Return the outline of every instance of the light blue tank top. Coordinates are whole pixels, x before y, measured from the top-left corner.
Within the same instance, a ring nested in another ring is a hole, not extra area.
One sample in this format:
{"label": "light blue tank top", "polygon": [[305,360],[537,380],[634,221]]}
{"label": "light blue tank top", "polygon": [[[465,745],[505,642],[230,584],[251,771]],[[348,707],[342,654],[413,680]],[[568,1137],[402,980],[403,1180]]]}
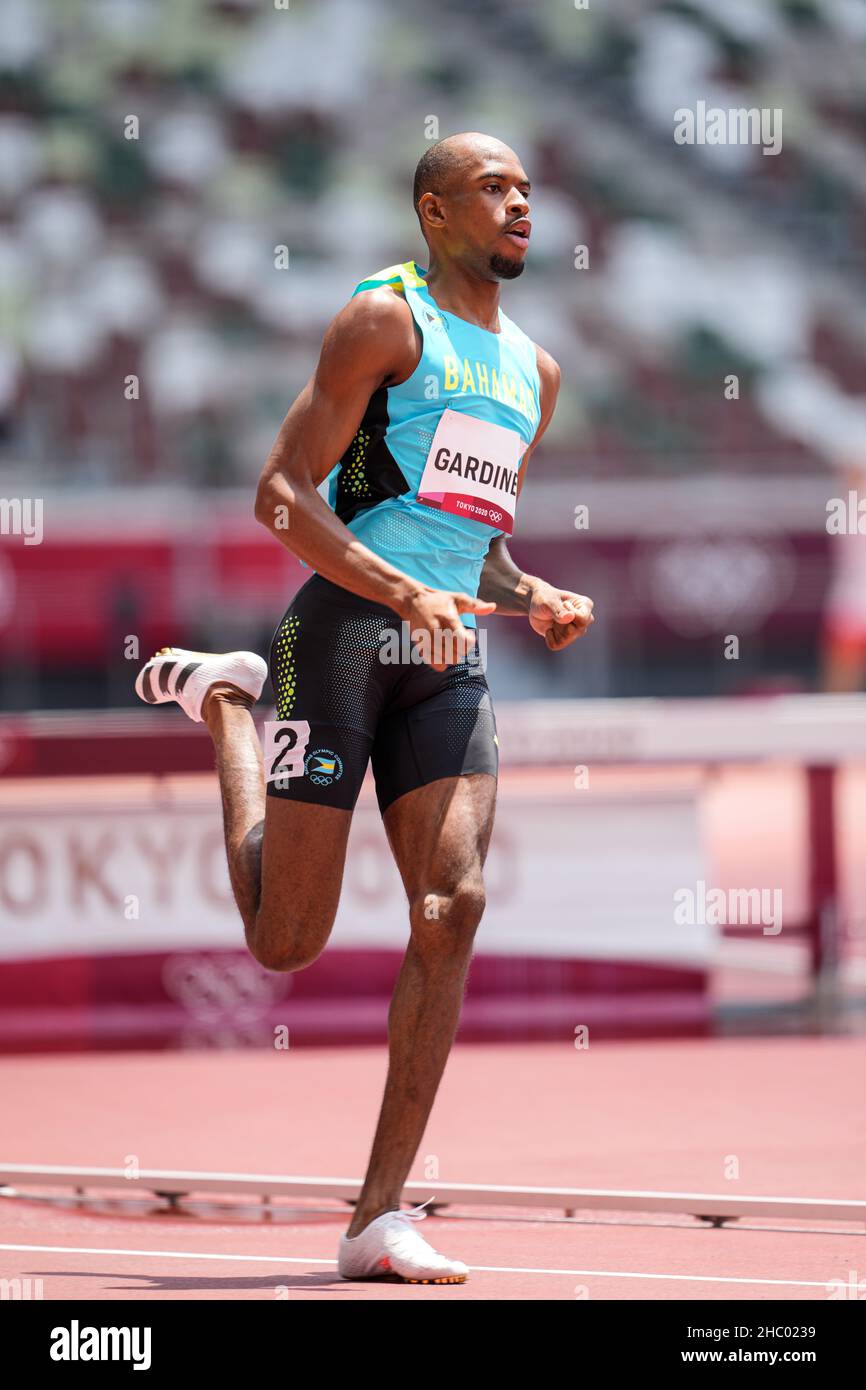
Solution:
{"label": "light blue tank top", "polygon": [[423,350],[415,370],[403,384],[378,388],[371,398],[357,434],[329,477],[328,502],[361,542],[409,576],[431,586],[476,595],[482,566],[492,538],[512,531],[520,460],[535,436],[540,416],[540,389],[535,344],[500,310],[500,334],[489,332],[439,308],[427,288],[422,270],[413,262],[387,268],[357,285],[354,294],[386,286],[406,299],[420,332]]}

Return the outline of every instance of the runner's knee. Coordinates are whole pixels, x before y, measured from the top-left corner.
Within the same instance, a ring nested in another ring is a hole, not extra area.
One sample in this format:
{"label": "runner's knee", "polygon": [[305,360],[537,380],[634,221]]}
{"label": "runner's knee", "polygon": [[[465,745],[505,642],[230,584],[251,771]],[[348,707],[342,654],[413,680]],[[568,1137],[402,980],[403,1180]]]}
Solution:
{"label": "runner's knee", "polygon": [[293,922],[287,914],[280,914],[278,919],[260,910],[252,927],[246,934],[248,947],[256,960],[266,969],[277,972],[295,972],[305,969],[317,959],[327,944],[331,923],[306,924]]}
{"label": "runner's knee", "polygon": [[485,890],[480,876],[463,879],[448,892],[431,892],[415,896],[410,907],[410,922],[414,944],[423,951],[446,952],[470,946],[482,917],[485,905]]}

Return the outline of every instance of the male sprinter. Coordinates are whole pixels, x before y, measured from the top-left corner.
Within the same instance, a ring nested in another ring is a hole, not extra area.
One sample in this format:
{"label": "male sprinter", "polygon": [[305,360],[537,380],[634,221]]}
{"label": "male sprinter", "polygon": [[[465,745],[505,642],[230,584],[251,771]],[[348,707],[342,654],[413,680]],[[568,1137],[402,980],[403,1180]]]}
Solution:
{"label": "male sprinter", "polygon": [[[316,372],[289,411],[260,480],[256,517],[315,572],[294,597],[269,652],[277,721],[266,724],[264,761],[250,710],[268,671],[253,653],[213,655],[164,648],[138,675],[137,692],[152,704],[175,699],[193,719],[205,721],[215,744],[231,879],[250,951],[267,969],[295,972],[315,961],[327,942],[337,907],[352,812],[370,758],[385,828],[408,897],[410,938],[389,1011],[389,1071],[366,1179],[338,1257],[344,1278],[394,1277],[429,1283],[464,1282],[468,1267],[435,1252],[414,1225],[421,1211],[400,1211],[401,1192],[421,1140],[456,1030],[475,931],[484,909],[482,871],[493,825],[498,759],[494,714],[483,671],[471,658],[476,614],[524,615],[552,652],[564,649],[592,623],[592,601],[519,571],[506,549],[527,460],[552,417],[560,369],[499,310],[500,281],[521,275],[530,234],[527,176],[513,151],[488,135],[462,134],[432,145],[417,166],[413,198],[430,257],[427,273],[408,261],[363,280],[327,330]],[[393,661],[405,622],[425,660]],[[330,506],[316,490],[330,474]]]}

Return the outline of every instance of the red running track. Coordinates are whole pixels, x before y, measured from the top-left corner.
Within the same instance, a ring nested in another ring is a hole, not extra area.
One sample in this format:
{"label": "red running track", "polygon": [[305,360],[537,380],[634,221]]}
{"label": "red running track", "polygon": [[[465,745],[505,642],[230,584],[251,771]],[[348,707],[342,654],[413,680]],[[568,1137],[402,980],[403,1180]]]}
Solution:
{"label": "red running track", "polygon": [[[423,1229],[435,1243],[473,1268],[466,1286],[425,1287],[341,1281],[335,1271],[336,1238],[347,1222],[344,1212],[278,1204],[270,1221],[257,1205],[198,1200],[187,1213],[156,1214],[155,1202],[139,1192],[77,1207],[70,1195],[0,1198],[0,1278],[40,1280],[44,1299],[474,1299],[815,1300],[866,1278],[866,1229],[861,1225],[751,1221],[715,1230],[682,1216],[582,1212],[571,1221],[556,1213],[482,1212],[433,1216]],[[590,1187],[864,1199],[866,1195],[866,1117],[860,1102],[866,1044],[861,1038],[597,1043],[585,1051],[559,1044],[468,1046],[455,1049],[411,1178],[491,1184]],[[350,1177],[363,1172],[385,1074],[384,1049],[129,1054],[12,1058],[0,1060],[0,1095],[5,1123],[1,1162],[122,1167],[134,1158],[140,1167]]]}

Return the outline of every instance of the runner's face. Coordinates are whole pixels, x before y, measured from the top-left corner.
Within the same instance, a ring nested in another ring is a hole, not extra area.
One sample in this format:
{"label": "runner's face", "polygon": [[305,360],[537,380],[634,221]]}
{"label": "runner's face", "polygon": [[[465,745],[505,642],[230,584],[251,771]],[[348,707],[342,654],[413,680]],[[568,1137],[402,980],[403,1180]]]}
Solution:
{"label": "runner's face", "polygon": [[449,221],[453,238],[464,252],[465,259],[479,269],[498,278],[513,279],[522,273],[531,230],[528,200],[531,184],[515,155],[503,152],[475,159],[468,166],[448,198]]}

